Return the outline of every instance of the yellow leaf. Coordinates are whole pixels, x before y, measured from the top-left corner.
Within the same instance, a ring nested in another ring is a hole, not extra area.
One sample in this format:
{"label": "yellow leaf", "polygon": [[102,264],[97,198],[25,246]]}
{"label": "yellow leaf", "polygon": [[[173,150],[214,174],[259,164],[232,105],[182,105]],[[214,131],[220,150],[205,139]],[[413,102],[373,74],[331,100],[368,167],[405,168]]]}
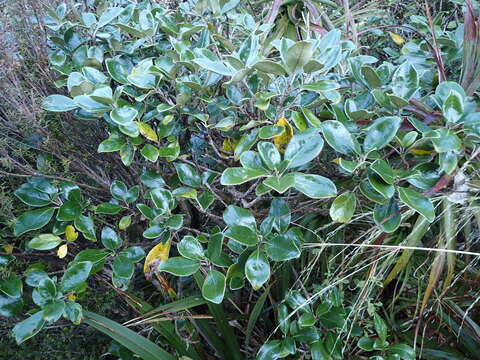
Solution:
{"label": "yellow leaf", "polygon": [[238,143],[239,142],[228,138],[225,138],[223,142],[222,149],[224,151],[228,153],[233,153]]}
{"label": "yellow leaf", "polygon": [[5,253],[10,254],[12,254],[14,247],[12,245],[8,244],[3,246]]}
{"label": "yellow leaf", "polygon": [[146,123],[142,122],[136,122],[138,128],[141,134],[146,138],[152,141],[156,142],[158,141],[158,137],[156,133],[150,125]]}
{"label": "yellow leaf", "polygon": [[341,158],[337,158],[335,159],[334,159],[330,162],[332,162],[338,165],[340,164]]}
{"label": "yellow leaf", "polygon": [[282,153],[284,153],[287,146],[291,139],[293,135],[293,128],[285,117],[281,117],[276,124],[277,126],[281,126],[285,127],[285,131],[280,135],[276,136],[273,138],[275,146],[276,146],[278,150]]}
{"label": "yellow leaf", "polygon": [[156,268],[160,264],[167,260],[169,256],[169,252],[171,243],[171,239],[167,239],[169,240],[164,243],[162,242],[153,247],[147,255],[145,260],[144,267],[144,273],[147,279],[150,279],[152,275],[152,268]]}
{"label": "yellow leaf", "polygon": [[413,148],[408,150],[409,152],[415,155],[428,155],[432,153],[433,153],[434,150],[426,150],[417,148]]}
{"label": "yellow leaf", "polygon": [[77,297],[75,294],[71,293],[70,292],[67,296],[67,299],[73,301],[74,301],[78,298]]}
{"label": "yellow leaf", "polygon": [[67,242],[71,242],[75,241],[78,237],[78,235],[79,235],[74,226],[70,225],[68,225],[65,230],[65,235]]}
{"label": "yellow leaf", "polygon": [[400,46],[404,44],[405,43],[405,39],[401,36],[395,33],[391,32],[389,32],[389,34],[391,38],[395,43],[396,44]]}
{"label": "yellow leaf", "polygon": [[58,249],[57,254],[58,258],[62,259],[66,256],[68,252],[68,248],[67,244],[62,244]]}

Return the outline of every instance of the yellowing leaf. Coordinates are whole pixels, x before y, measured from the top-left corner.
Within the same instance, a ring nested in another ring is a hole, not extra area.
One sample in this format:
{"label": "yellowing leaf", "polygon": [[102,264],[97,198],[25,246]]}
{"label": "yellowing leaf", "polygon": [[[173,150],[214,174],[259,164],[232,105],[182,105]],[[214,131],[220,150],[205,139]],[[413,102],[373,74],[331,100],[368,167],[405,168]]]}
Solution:
{"label": "yellowing leaf", "polygon": [[168,259],[171,242],[171,239],[170,239],[164,243],[162,242],[153,247],[147,255],[144,264],[144,273],[147,279],[151,278],[154,269],[158,268],[158,265],[164,262]]}
{"label": "yellowing leaf", "polygon": [[78,235],[79,235],[74,226],[70,225],[68,225],[65,230],[65,235],[67,242],[71,242],[75,241],[78,237]]}
{"label": "yellowing leaf", "polygon": [[282,153],[284,153],[287,146],[291,139],[293,135],[293,128],[285,117],[281,117],[276,124],[277,126],[281,126],[285,127],[285,131],[280,135],[276,136],[273,138],[275,146],[276,146],[278,150]]}
{"label": "yellowing leaf", "polygon": [[68,248],[67,244],[62,244],[58,249],[57,254],[58,258],[62,259],[66,256],[68,252]]}
{"label": "yellowing leaf", "polygon": [[426,150],[417,148],[413,148],[408,150],[409,152],[415,155],[428,155],[432,153],[433,153],[434,150]]}
{"label": "yellowing leaf", "polygon": [[5,252],[5,253],[10,254],[12,254],[13,250],[14,247],[12,245],[8,244],[6,245],[4,245],[3,248]]}
{"label": "yellowing leaf", "polygon": [[229,153],[233,153],[238,143],[238,141],[235,141],[228,138],[225,138],[223,142],[222,149],[224,151]]}
{"label": "yellowing leaf", "polygon": [[334,159],[330,162],[332,162],[338,165],[340,164],[341,158],[337,158],[335,159]]}
{"label": "yellowing leaf", "polygon": [[77,297],[75,294],[71,293],[70,292],[67,296],[67,299],[73,301],[74,301],[78,298]]}
{"label": "yellowing leaf", "polygon": [[405,43],[405,39],[401,36],[395,33],[391,32],[389,32],[389,34],[391,38],[395,43],[396,44],[400,46],[404,44]]}
{"label": "yellowing leaf", "polygon": [[142,122],[136,122],[138,128],[141,134],[146,138],[150,140],[155,142],[158,141],[158,137],[156,133],[150,125],[146,123]]}

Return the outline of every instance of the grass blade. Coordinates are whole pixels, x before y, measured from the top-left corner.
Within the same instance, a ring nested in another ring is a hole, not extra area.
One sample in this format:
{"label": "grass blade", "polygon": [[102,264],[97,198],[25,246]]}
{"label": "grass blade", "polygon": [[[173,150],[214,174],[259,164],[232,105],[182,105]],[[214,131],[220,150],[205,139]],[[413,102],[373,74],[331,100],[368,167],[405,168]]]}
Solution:
{"label": "grass blade", "polygon": [[144,360],[174,360],[177,359],[151,341],[144,337],[116,322],[100,315],[84,310],[84,322],[102,332],[133,352]]}

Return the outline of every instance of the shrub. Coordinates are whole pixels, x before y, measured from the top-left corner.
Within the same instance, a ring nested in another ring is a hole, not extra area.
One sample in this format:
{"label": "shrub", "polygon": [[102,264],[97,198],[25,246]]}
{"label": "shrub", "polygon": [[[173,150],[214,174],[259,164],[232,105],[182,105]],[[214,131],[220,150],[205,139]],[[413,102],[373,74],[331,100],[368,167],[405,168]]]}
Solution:
{"label": "shrub", "polygon": [[[478,87],[475,33],[440,16],[432,18],[427,4],[426,16],[412,15],[409,25],[379,25],[363,28],[356,21],[374,14],[346,1],[343,7],[332,1],[275,2],[269,7],[242,1],[184,1],[170,10],[155,2],[84,5],[71,9],[64,4],[46,11],[50,68],[58,74],[55,85],[59,90],[42,101],[50,121],[76,130],[79,148],[73,150],[85,175],[77,179],[33,170],[13,195],[29,209],[18,214],[11,234],[25,252],[57,254],[58,277],[48,272],[43,263],[30,263],[21,276],[13,273],[0,282],[1,316],[22,314],[26,293],[34,304],[27,317],[12,329],[19,344],[63,317],[75,324],[86,323],[116,340],[112,353],[151,359],[186,357],[199,360],[207,352],[221,358],[248,358],[271,359],[287,357],[321,359],[365,358],[378,359],[416,359],[417,339],[422,323],[435,322],[445,338],[464,337],[458,348],[465,356],[473,356],[479,328],[469,316],[479,296],[467,288],[476,267],[477,195],[480,116],[476,94]],[[95,280],[109,283],[137,315],[124,326],[82,307],[82,295]],[[420,355],[432,359],[451,354],[453,350],[429,343]],[[465,28],[477,29],[474,4],[467,0]],[[379,37],[368,56],[361,46],[363,34],[371,32]],[[159,335],[149,340],[128,328],[152,326]],[[468,299],[457,305],[445,293],[454,297],[467,294]],[[14,258],[6,251],[0,258],[5,266]],[[95,140],[99,155],[86,152]],[[455,70],[460,67],[472,69],[472,77]],[[67,144],[70,134],[56,128]],[[346,24],[343,34],[334,24]],[[469,318],[468,325],[460,326],[461,318]],[[396,32],[400,27],[409,41]],[[81,145],[83,132],[89,143]]]}

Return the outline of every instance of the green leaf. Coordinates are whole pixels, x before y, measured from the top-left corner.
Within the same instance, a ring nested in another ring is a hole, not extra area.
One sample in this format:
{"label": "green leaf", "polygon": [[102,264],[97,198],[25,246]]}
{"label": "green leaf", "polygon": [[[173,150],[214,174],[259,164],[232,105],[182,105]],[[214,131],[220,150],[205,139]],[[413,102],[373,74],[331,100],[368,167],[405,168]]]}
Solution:
{"label": "green leaf", "polygon": [[103,245],[107,248],[111,250],[115,250],[121,247],[123,242],[121,238],[118,235],[111,227],[106,226],[102,229],[101,236],[101,241]]}
{"label": "green leaf", "polygon": [[113,152],[120,151],[122,148],[126,143],[124,139],[120,136],[115,134],[112,134],[105,140],[100,143],[98,147],[97,152],[102,153]]}
{"label": "green leaf", "polygon": [[249,227],[239,225],[235,225],[230,227],[225,231],[224,235],[227,237],[247,246],[252,246],[258,243],[259,240],[255,232]]}
{"label": "green leaf", "polygon": [[399,66],[395,72],[392,79],[392,90],[394,95],[407,101],[414,95],[418,88],[419,84],[419,79],[418,74],[415,68],[410,62],[405,62]]}
{"label": "green leaf", "polygon": [[268,171],[259,169],[239,168],[227,168],[222,174],[220,181],[221,185],[238,185],[252,180],[258,178],[268,176]]}
{"label": "green leaf", "polygon": [[156,207],[162,211],[162,213],[168,213],[173,209],[174,203],[174,199],[171,192],[169,190],[158,188],[151,190],[150,194],[152,200]]}
{"label": "green leaf", "polygon": [[338,89],[340,86],[336,81],[328,80],[324,80],[316,82],[302,85],[302,89],[305,90],[317,92],[320,92]]}
{"label": "green leaf", "polygon": [[66,201],[66,202],[62,204],[58,211],[57,216],[57,220],[60,221],[72,221],[78,217],[82,212],[82,208],[80,203],[76,201]]}
{"label": "green leaf", "polygon": [[133,122],[133,121],[138,115],[138,110],[131,106],[121,106],[123,107],[116,108],[110,112],[110,117],[114,123],[118,124],[119,125],[125,126]]}
{"label": "green leaf", "polygon": [[15,338],[17,344],[20,344],[32,337],[36,335],[43,327],[45,323],[43,316],[43,311],[38,311],[33,315],[19,323],[16,324],[12,331]]}
{"label": "green leaf", "polygon": [[403,188],[399,187],[398,190],[400,199],[408,206],[419,213],[427,219],[431,224],[435,219],[435,210],[432,203],[429,199],[417,192],[411,189],[407,188]]}
{"label": "green leaf", "polygon": [[96,28],[98,29],[108,24],[125,10],[121,7],[112,7],[107,9],[101,14],[101,15],[97,23]]}
{"label": "green leaf", "polygon": [[360,154],[361,152],[360,145],[352,135],[342,123],[338,121],[334,120],[328,120],[321,123],[321,130],[325,139],[330,146],[335,150],[343,154],[349,155]]}
{"label": "green leaf", "polygon": [[5,317],[9,317],[13,316],[17,314],[22,310],[23,306],[23,286],[21,280],[16,275],[11,275],[0,281],[0,316]]}
{"label": "green leaf", "polygon": [[97,205],[95,208],[95,213],[98,214],[102,214],[115,215],[119,213],[123,208],[120,205],[112,203],[104,203]]}
{"label": "green leaf", "polygon": [[332,204],[330,208],[330,216],[334,222],[347,223],[353,216],[355,212],[356,206],[356,195],[352,192],[345,192],[336,198]]}
{"label": "green leaf", "polygon": [[191,236],[185,236],[177,245],[177,249],[180,254],[184,257],[188,259],[195,260],[200,260],[205,258],[204,250],[201,244],[195,237]]}
{"label": "green leaf", "polygon": [[92,218],[88,216],[81,215],[75,219],[74,222],[75,227],[81,232],[85,238],[92,241],[96,241],[96,236],[95,227]]}
{"label": "green leaf", "polygon": [[402,360],[414,360],[416,357],[414,349],[409,346],[405,344],[396,344],[391,346],[390,346],[388,350],[389,353],[398,355]]}
{"label": "green leaf", "polygon": [[313,53],[312,43],[307,41],[299,41],[294,44],[288,48],[285,58],[285,65],[289,73],[293,74],[299,71],[309,62],[312,57]]}
{"label": "green leaf", "polygon": [[270,259],[277,262],[291,260],[299,257],[301,253],[300,246],[299,248],[298,240],[293,232],[290,231],[283,234],[279,234],[269,239],[267,243],[266,249],[266,253]]}
{"label": "green leaf", "polygon": [[64,315],[66,318],[76,325],[80,324],[83,316],[83,313],[81,305],[73,301],[67,300],[66,303]]}
{"label": "green leaf", "polygon": [[373,124],[368,127],[367,134],[364,141],[364,151],[369,152],[373,150],[379,150],[388,145],[395,136],[397,132],[400,127],[402,120],[401,118],[394,116],[389,117],[382,117],[374,121]]}
{"label": "green leaf", "polygon": [[87,280],[93,265],[92,261],[84,261],[80,262],[76,262],[70,265],[65,272],[61,280],[61,290],[64,292],[74,291],[78,287]]}
{"label": "green leaf", "polygon": [[180,257],[171,257],[164,262],[159,265],[158,268],[159,271],[163,271],[180,277],[187,276],[191,275],[197,272],[201,264],[197,261]]}
{"label": "green leaf", "polygon": [[385,183],[382,178],[377,175],[374,173],[369,173],[368,176],[368,180],[371,185],[375,191],[379,193],[387,199],[392,198],[395,192],[395,187],[392,185]]}
{"label": "green leaf", "polygon": [[25,183],[20,186],[13,194],[18,198],[24,203],[30,206],[37,207],[42,207],[50,204],[51,200],[50,195],[46,193],[38,190],[30,183]]}
{"label": "green leaf", "polygon": [[401,217],[399,209],[397,202],[393,199],[386,205],[376,204],[375,206],[373,215],[375,223],[379,226],[382,231],[387,233],[391,233],[397,230],[401,223]]}
{"label": "green leaf", "polygon": [[270,142],[259,142],[257,146],[260,156],[267,167],[272,170],[277,169],[281,162],[281,157],[280,153],[274,144]]}
{"label": "green leaf", "polygon": [[269,279],[270,275],[270,266],[268,261],[264,253],[257,249],[249,256],[245,264],[245,274],[253,289],[257,290]]}
{"label": "green leaf", "polygon": [[258,137],[262,139],[270,139],[276,136],[278,136],[284,133],[285,131],[285,126],[269,125],[261,128],[258,134]]}
{"label": "green leaf", "polygon": [[452,90],[449,94],[444,103],[442,109],[443,115],[448,122],[456,122],[463,116],[464,110],[464,106],[463,99],[462,95],[457,92]]}
{"label": "green leaf", "polygon": [[109,58],[105,60],[105,64],[108,72],[113,79],[121,84],[128,84],[128,73],[126,69],[120,60],[113,58]]}
{"label": "green leaf", "polygon": [[378,175],[388,184],[392,185],[395,181],[395,176],[394,171],[386,161],[382,159],[378,159],[371,164],[370,169],[371,169]]}
{"label": "green leaf", "polygon": [[62,239],[58,236],[51,234],[41,234],[29,241],[27,244],[28,247],[33,249],[40,250],[50,250],[56,248],[62,241]]}
{"label": "green leaf", "polygon": [[296,189],[309,197],[317,199],[326,198],[336,196],[337,192],[336,186],[332,181],[327,178],[318,175],[298,173],[295,173],[295,187]]}
{"label": "green leaf", "polygon": [[48,207],[34,210],[24,213],[18,218],[14,228],[14,236],[18,237],[23,234],[30,231],[40,229],[48,223],[52,217],[54,212],[54,208]]}
{"label": "green leaf", "polygon": [[55,112],[64,112],[76,109],[78,106],[74,100],[68,97],[61,95],[50,95],[44,99],[43,104],[43,109],[48,111]]}
{"label": "green leaf", "polygon": [[97,314],[88,311],[84,311],[84,322],[107,335],[120,344],[136,354],[144,360],[174,360],[177,359],[154,343],[135,332],[115,322]]}
{"label": "green leaf", "polygon": [[147,144],[143,146],[140,152],[143,157],[153,163],[157,161],[159,156],[159,149],[154,146],[150,144]]}
{"label": "green leaf", "polygon": [[110,187],[110,190],[113,197],[118,200],[122,200],[126,202],[126,203],[130,203],[134,201],[138,198],[139,192],[139,186],[135,186],[129,189],[127,187],[123,182],[119,181],[113,181]]}
{"label": "green leaf", "polygon": [[54,322],[58,320],[62,315],[64,311],[65,307],[65,302],[62,300],[58,300],[49,304],[43,308],[43,318],[48,322]]}
{"label": "green leaf", "polygon": [[280,64],[270,60],[262,60],[253,65],[253,69],[254,68],[259,71],[271,74],[282,76],[286,74],[286,71],[284,67]]}
{"label": "green leaf", "polygon": [[232,76],[235,74],[235,70],[225,65],[220,61],[219,60],[215,61],[213,61],[207,58],[196,58],[198,59],[193,59],[192,61],[201,67],[208,70],[219,74],[228,76]]}
{"label": "green leaf", "polygon": [[229,205],[226,209],[223,214],[223,219],[225,223],[229,226],[235,226],[237,225],[249,227],[251,229],[256,229],[256,223],[255,218],[249,210],[238,207],[239,206]]}
{"label": "green leaf", "polygon": [[426,135],[432,135],[432,142],[435,148],[438,153],[442,153],[450,151],[460,151],[462,148],[462,142],[458,136],[451,130],[445,128],[440,128]]}
{"label": "green leaf", "polygon": [[295,174],[291,173],[290,173],[280,177],[269,177],[262,182],[264,185],[276,191],[281,194],[282,194],[290,188],[294,186],[295,184]]}
{"label": "green leaf", "polygon": [[314,113],[313,111],[307,108],[303,107],[302,110],[303,113],[305,117],[311,125],[315,128],[320,128],[321,126],[321,122],[318,118]]}
{"label": "green leaf", "polygon": [[380,315],[379,316],[376,312],[374,315],[374,324],[377,334],[382,341],[385,342],[387,338],[387,329],[388,331],[387,325]]}
{"label": "green leaf", "polygon": [[235,160],[239,160],[241,155],[245,152],[249,150],[254,144],[256,142],[259,131],[260,130],[256,129],[242,136],[240,140],[235,148],[234,153],[234,158]]}
{"label": "green leaf", "polygon": [[179,178],[182,183],[188,186],[195,187],[200,187],[202,184],[200,176],[198,174],[197,170],[193,167],[187,164],[181,163],[175,163],[174,165],[177,172],[177,174]]}
{"label": "green leaf", "polygon": [[288,168],[293,168],[301,166],[309,162],[319,155],[324,145],[324,141],[315,129],[308,129],[293,136],[288,145],[285,151],[284,159],[290,161]]}
{"label": "green leaf", "polygon": [[201,290],[202,292],[202,296],[207,300],[216,304],[220,304],[224,297],[226,285],[226,279],[224,274],[220,272],[215,270],[210,270],[205,279]]}

